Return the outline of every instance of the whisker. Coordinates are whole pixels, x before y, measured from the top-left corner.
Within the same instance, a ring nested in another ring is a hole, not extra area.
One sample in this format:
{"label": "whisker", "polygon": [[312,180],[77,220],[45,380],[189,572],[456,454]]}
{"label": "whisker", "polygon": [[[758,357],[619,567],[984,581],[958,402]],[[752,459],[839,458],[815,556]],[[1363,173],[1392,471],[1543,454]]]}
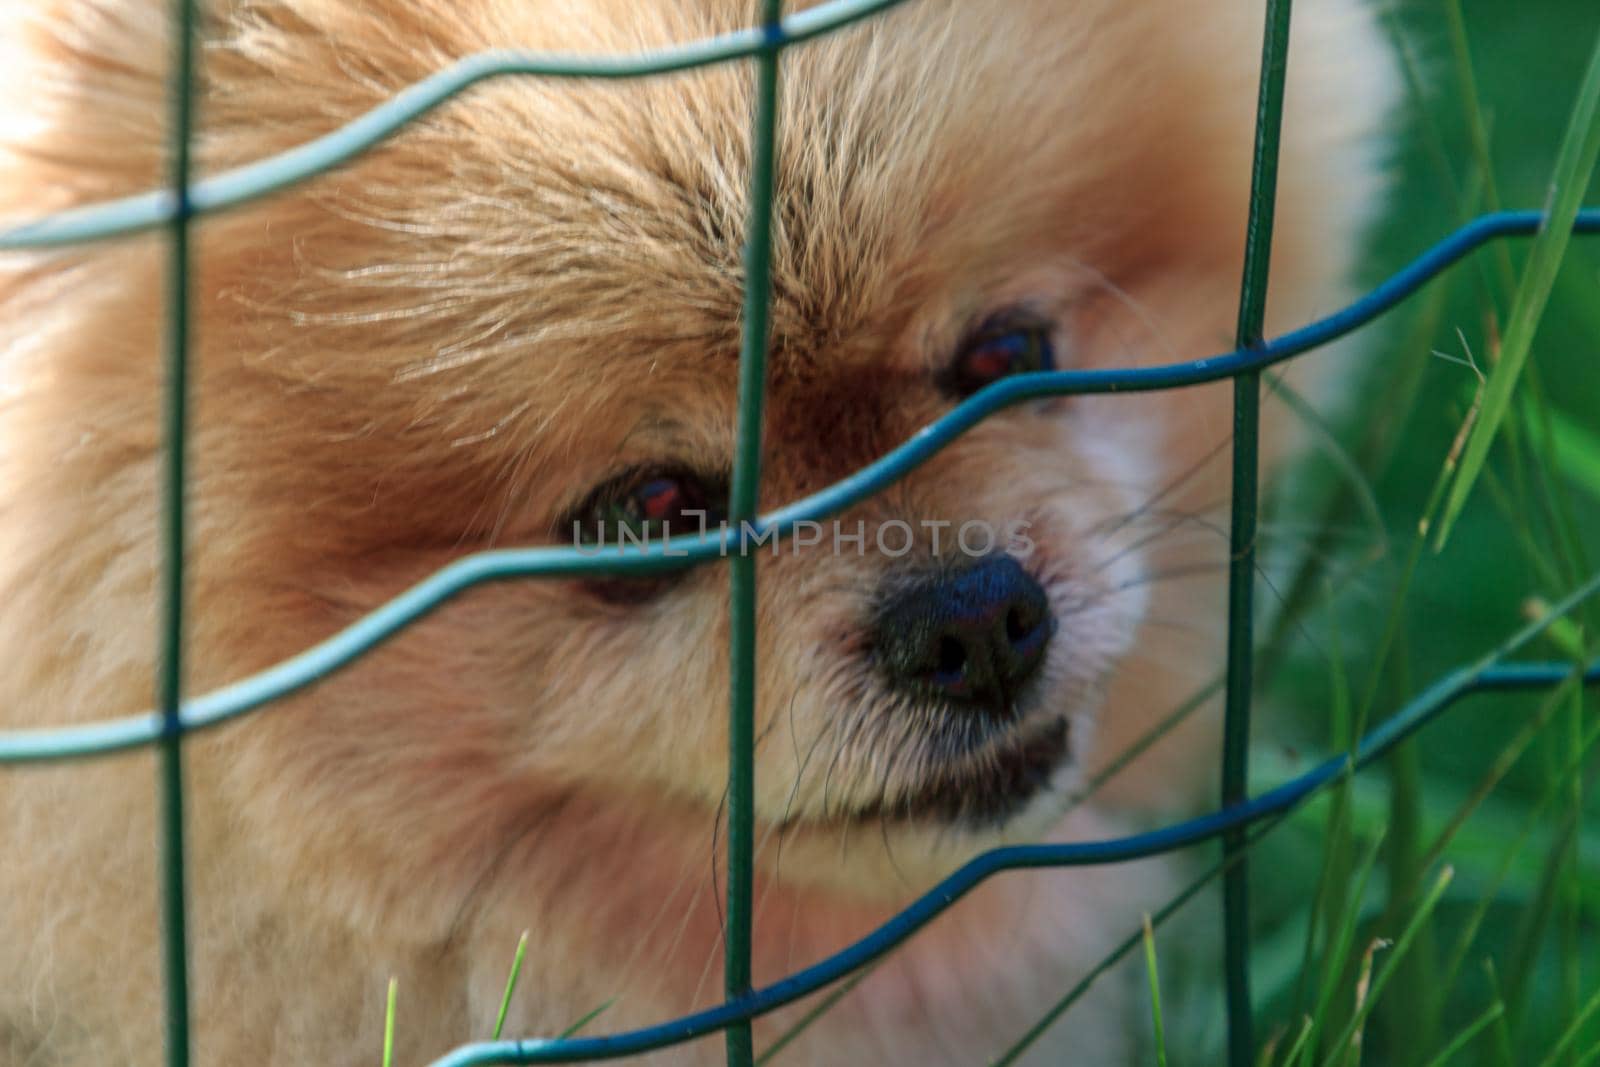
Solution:
{"label": "whisker", "polygon": [[1101,531],[1092,527],[1090,533],[1108,537],[1120,530],[1176,491],[1198,474],[1231,444],[1231,435],[1222,440],[1195,463],[1181,472],[1161,487],[1139,506],[1113,522],[1108,529]]}
{"label": "whisker", "polygon": [[1220,528],[1197,515],[1186,513],[1178,513],[1168,522],[1116,551],[1111,555],[1090,565],[1090,573],[1098,573],[1108,569],[1135,552],[1141,551],[1187,525],[1195,525],[1203,532],[1220,536],[1225,543],[1228,536]]}
{"label": "whisker", "polygon": [[1144,328],[1146,336],[1153,340],[1168,362],[1178,362],[1183,358],[1182,353],[1167,332],[1163,329],[1159,318],[1154,311],[1107,275],[1084,260],[1074,257],[1073,262],[1075,268],[1090,276],[1101,290],[1111,295],[1118,303],[1131,312]]}

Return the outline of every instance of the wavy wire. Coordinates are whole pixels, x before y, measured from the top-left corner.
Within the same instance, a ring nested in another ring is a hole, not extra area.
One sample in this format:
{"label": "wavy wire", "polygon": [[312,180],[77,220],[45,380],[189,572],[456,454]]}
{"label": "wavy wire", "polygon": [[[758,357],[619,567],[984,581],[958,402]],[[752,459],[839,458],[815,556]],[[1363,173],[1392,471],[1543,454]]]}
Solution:
{"label": "wavy wire", "polygon": [[[825,519],[905,476],[985,418],[1005,408],[1041,397],[1179,388],[1260,371],[1351,332],[1396,305],[1454,263],[1494,238],[1535,234],[1545,220],[1542,212],[1511,211],[1482,216],[1447,236],[1365,295],[1333,314],[1261,344],[1206,358],[1141,368],[1050,372],[1002,381],[981,391],[886,455],[822,491],[715,536],[676,539],[635,551],[544,548],[481,552],[450,564],[323,642],[251,677],[181,703],[177,732],[185,734],[236,718],[327,677],[468,588],[490,582],[521,578],[660,572],[742,553],[770,536],[784,537],[798,522]],[[1352,755],[1335,757],[1267,792],[1213,813],[1147,833],[1099,841],[999,848],[973,859],[871,934],[827,959],[746,996],[659,1025],[604,1037],[490,1042],[463,1046],[437,1062],[447,1066],[605,1059],[644,1052],[726,1029],[806,996],[869,964],[898,945],[988,877],[1005,870],[1124,862],[1196,844],[1285,811],[1385,754],[1462,697],[1478,692],[1552,686],[1579,670],[1568,664],[1503,662],[1548,624],[1600,589],[1598,574],[1536,622],[1482,659],[1450,673],[1369,733]],[[278,155],[189,185],[186,197],[170,189],[62,212],[0,233],[0,250],[41,249],[123,236],[226,210],[289,187],[347,162],[481,81],[512,74],[568,78],[623,78],[662,74],[775,52],[895,7],[904,0],[835,0],[769,25],[642,55],[578,57],[496,51],[469,57],[414,85],[332,133]],[[112,753],[157,742],[173,734],[161,713],[155,712],[76,726],[0,733],[0,764],[54,761]],[[1579,212],[1573,228],[1578,234],[1600,233],[1600,207]],[[1599,661],[1583,670],[1584,684],[1600,685]]]}
{"label": "wavy wire", "polygon": [[[1065,395],[1150,391],[1196,385],[1271,366],[1349,333],[1392,308],[1455,262],[1492,239],[1535,234],[1545,216],[1532,210],[1485,214],[1444,238],[1362,297],[1333,314],[1252,348],[1195,360],[1141,368],[1047,372],[1006,379],[985,388],[881,458],[817,493],[763,515],[740,529],[649,544],[590,550],[553,547],[483,551],[449,564],[344,629],[299,654],[237,682],[184,701],[179,720],[185,733],[220,724],[306,687],[340,669],[459,594],[478,585],[517,578],[652,574],[720,559],[789,533],[798,522],[826,519],[906,476],[991,414],[1030,400]],[[163,735],[162,716],[153,712],[67,727],[0,732],[0,764],[47,761],[111,753],[150,744]],[[1600,234],[1600,207],[1580,211],[1574,232]]]}

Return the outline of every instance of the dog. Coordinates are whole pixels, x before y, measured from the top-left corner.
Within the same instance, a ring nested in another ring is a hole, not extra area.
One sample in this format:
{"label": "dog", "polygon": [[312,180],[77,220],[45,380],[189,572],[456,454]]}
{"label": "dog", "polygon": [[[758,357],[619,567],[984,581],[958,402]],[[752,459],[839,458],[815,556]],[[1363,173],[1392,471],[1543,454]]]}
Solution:
{"label": "dog", "polygon": [[[725,517],[733,457],[754,90],[749,62],[606,83],[506,77],[482,83],[333,173],[195,224],[187,694],[198,695],[261,670],[338,631],[452,560],[490,547],[644,542]],[[716,563],[655,577],[503,581],[470,590],[318,685],[186,742],[193,1041],[197,1062],[343,1065],[377,1060],[388,979],[398,979],[398,1062],[420,1062],[490,1033],[518,936],[530,938],[506,1033],[554,1034],[604,1004],[588,1033],[644,1026],[721,999],[729,624],[726,567]],[[1209,802],[1216,718],[1202,713],[1105,782],[1107,770],[1221,662],[1230,389],[1225,383],[1164,393],[1036,400],[993,415],[891,487],[759,553],[754,972],[760,986],[856,940],[968,858],[1003,843],[1104,837]],[[1168,363],[1231,349],[1243,251],[1263,9],[1260,0],[913,1],[782,56],[762,510],[809,496],[884,454],[988,384],[1016,373]],[[100,720],[150,708],[158,652],[166,233],[0,258],[0,727],[25,728]],[[0,772],[0,1064],[155,1064],[163,1047],[155,757],[147,752]],[[757,16],[748,0],[212,0],[202,22],[195,166],[214,175],[321,136],[460,58],[496,48],[615,56],[737,31]],[[985,1062],[1012,1043],[1176,885],[1174,860],[993,878],[910,941],[783,1051],[796,1064]],[[11,0],[0,36],[0,215],[8,225],[165,184],[171,27],[165,0]],[[1354,0],[1305,0],[1295,11],[1270,295],[1275,328],[1333,309],[1381,183],[1380,139],[1396,81],[1374,15]],[[1130,1064],[1138,1047],[1131,989],[1109,977],[1032,1048],[1040,1063]],[[659,1063],[720,1063],[716,1035],[649,1057]],[[1270,404],[1263,467],[1276,469],[1295,435]],[[757,1048],[778,1039],[813,1000],[756,1022]]]}

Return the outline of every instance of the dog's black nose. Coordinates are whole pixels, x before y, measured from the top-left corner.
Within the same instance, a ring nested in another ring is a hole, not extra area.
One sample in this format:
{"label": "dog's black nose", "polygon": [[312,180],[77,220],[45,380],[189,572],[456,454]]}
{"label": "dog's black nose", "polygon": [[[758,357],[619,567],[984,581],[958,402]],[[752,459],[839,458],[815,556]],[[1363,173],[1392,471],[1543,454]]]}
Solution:
{"label": "dog's black nose", "polygon": [[1045,592],[1016,559],[1008,555],[989,556],[961,568],[927,576],[884,603],[877,624],[877,649],[882,665],[897,688],[917,696],[934,697],[1008,714],[1018,688],[1038,670],[1055,623]]}

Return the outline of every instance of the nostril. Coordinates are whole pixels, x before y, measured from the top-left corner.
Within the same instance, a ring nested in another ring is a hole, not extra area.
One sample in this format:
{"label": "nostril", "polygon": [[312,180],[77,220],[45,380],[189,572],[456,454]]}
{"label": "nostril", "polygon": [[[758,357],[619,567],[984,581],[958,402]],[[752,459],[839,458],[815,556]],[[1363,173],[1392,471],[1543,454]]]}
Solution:
{"label": "nostril", "polygon": [[1007,612],[1005,620],[1005,632],[1006,642],[1015,654],[1027,657],[1041,651],[1051,626],[1051,618],[1047,605],[1025,601],[1011,607]]}
{"label": "nostril", "polygon": [[1034,627],[1024,619],[1023,610],[1019,607],[1014,606],[1006,614],[1006,632],[1007,636],[1013,644],[1021,641],[1031,633]]}
{"label": "nostril", "polygon": [[939,638],[937,665],[936,670],[942,677],[957,678],[962,674],[967,662],[967,651],[964,644],[955,636],[945,635]]}

